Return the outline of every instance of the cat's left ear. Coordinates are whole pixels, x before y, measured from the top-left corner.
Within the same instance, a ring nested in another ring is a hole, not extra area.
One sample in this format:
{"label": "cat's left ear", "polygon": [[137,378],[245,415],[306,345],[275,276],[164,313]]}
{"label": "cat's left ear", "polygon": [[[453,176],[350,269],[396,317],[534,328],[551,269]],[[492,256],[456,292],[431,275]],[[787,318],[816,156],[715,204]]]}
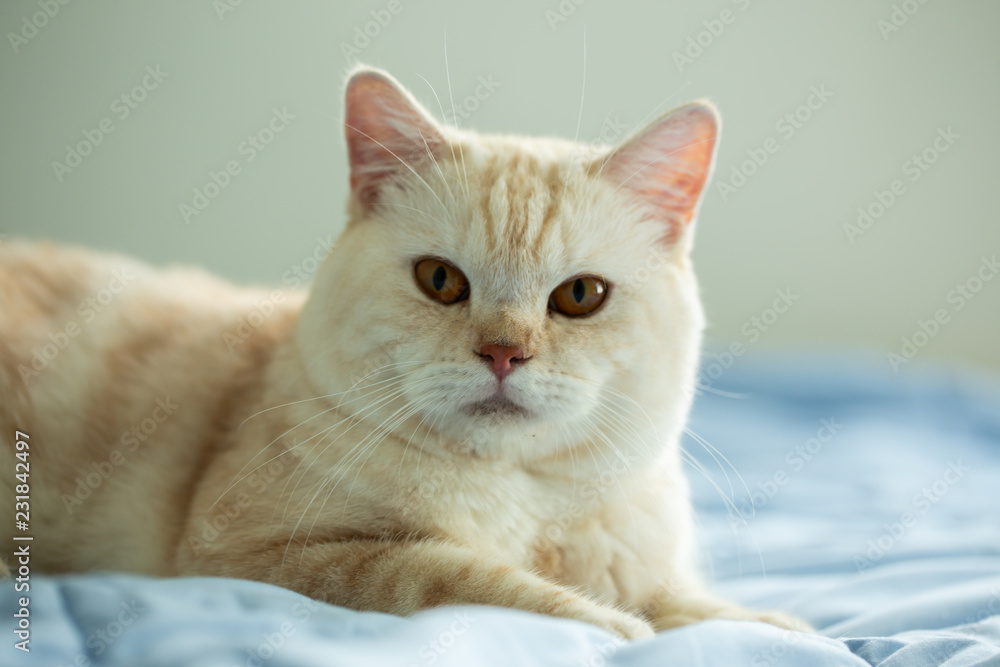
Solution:
{"label": "cat's left ear", "polygon": [[679,237],[695,218],[702,193],[710,178],[714,163],[721,121],[717,110],[709,101],[698,101],[686,105],[665,114],[619,146],[603,161],[602,172],[617,188],[643,200],[668,227],[667,239],[673,240]]}
{"label": "cat's left ear", "polygon": [[352,195],[365,207],[377,201],[380,191],[393,183],[395,179],[413,174],[424,162],[436,158],[447,144],[439,126],[415,99],[390,75],[376,68],[359,67],[348,78],[345,93],[345,132],[350,164],[350,182]]}

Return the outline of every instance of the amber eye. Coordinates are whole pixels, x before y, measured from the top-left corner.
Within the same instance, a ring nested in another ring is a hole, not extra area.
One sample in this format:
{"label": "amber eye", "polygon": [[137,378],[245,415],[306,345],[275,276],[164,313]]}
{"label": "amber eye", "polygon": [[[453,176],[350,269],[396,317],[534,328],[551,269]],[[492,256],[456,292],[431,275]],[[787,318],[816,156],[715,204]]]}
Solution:
{"label": "amber eye", "polygon": [[608,289],[607,284],[603,279],[595,276],[582,276],[569,280],[561,285],[552,292],[549,303],[550,308],[568,316],[575,317],[590,314],[600,307],[606,297]]}
{"label": "amber eye", "polygon": [[469,293],[469,286],[468,281],[462,272],[455,267],[441,260],[431,258],[419,261],[415,266],[415,277],[418,284],[425,293],[430,297],[445,304],[454,304],[467,298]]}

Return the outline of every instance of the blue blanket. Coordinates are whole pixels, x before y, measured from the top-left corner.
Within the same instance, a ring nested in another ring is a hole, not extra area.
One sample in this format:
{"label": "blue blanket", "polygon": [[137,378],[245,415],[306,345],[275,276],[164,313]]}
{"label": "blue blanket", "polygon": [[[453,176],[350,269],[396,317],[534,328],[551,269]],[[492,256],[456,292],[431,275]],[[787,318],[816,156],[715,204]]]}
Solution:
{"label": "blue blanket", "polygon": [[685,446],[695,461],[690,467],[706,566],[719,592],[755,606],[784,609],[812,621],[819,635],[798,634],[757,623],[713,621],[658,634],[655,639],[625,645],[595,626],[503,609],[472,607],[435,609],[406,619],[333,607],[260,583],[220,579],[161,580],[106,574],[61,577],[31,576],[30,655],[15,649],[14,616],[18,598],[6,584],[0,599],[0,665],[188,665],[363,665],[367,667],[419,665],[723,665],[880,665],[886,667],[1000,665],[1000,388],[989,379],[937,369],[921,369],[901,378],[862,362],[785,359],[784,363],[743,364],[705,378]]}

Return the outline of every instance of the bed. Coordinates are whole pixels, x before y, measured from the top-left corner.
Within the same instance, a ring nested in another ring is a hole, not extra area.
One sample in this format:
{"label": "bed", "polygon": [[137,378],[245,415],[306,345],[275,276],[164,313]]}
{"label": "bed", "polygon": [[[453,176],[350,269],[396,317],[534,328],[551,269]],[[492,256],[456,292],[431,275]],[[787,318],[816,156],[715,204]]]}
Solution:
{"label": "bed", "polygon": [[704,378],[685,445],[693,458],[689,466],[707,572],[718,591],[753,606],[783,609],[808,619],[820,632],[804,635],[757,623],[712,621],[665,632],[646,642],[623,643],[594,626],[503,609],[475,607],[434,609],[407,619],[336,608],[266,584],[222,579],[161,580],[104,573],[62,577],[31,576],[31,653],[14,649],[13,615],[18,603],[9,585],[3,587],[1,665],[208,666],[363,665],[367,667],[422,665],[718,665],[731,666],[849,665],[894,667],[1000,665],[1000,384],[972,372],[924,366],[894,375],[881,358],[809,356],[741,362]]}

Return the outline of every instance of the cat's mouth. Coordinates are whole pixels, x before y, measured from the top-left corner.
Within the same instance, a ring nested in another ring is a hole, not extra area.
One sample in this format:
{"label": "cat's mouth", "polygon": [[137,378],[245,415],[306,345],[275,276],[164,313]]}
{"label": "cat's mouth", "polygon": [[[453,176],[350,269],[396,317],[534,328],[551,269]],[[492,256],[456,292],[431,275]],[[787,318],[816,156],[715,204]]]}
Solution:
{"label": "cat's mouth", "polygon": [[530,415],[530,411],[526,408],[516,403],[504,395],[498,394],[484,400],[470,403],[463,406],[462,411],[469,416],[474,417],[495,417],[499,416],[516,417],[526,417]]}

